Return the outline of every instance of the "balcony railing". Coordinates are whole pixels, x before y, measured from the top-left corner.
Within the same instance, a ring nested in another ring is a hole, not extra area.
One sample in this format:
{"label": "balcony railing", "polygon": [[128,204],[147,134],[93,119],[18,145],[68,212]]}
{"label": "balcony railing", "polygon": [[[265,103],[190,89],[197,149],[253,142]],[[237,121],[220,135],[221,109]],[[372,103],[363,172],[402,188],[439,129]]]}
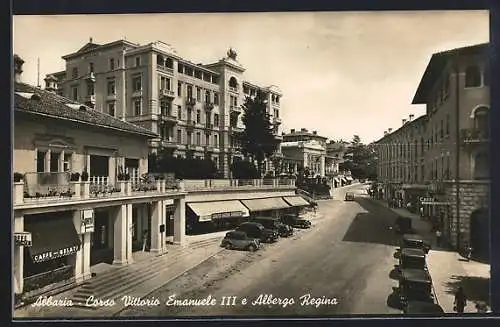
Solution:
{"label": "balcony railing", "polygon": [[273,124],[281,124],[282,122],[281,118],[279,117],[273,117]]}
{"label": "balcony railing", "polygon": [[232,105],[230,107],[230,113],[233,114],[240,114],[242,110],[241,107]]}
{"label": "balcony railing", "polygon": [[25,173],[22,181],[14,183],[14,205],[51,202],[58,203],[65,200],[67,201],[84,199],[132,196],[137,192],[163,193],[182,189],[182,183],[177,182],[166,182],[164,178],[145,179],[145,177],[132,178],[128,180],[112,180],[107,176],[92,176],[86,181],[81,181],[78,175],[77,180],[72,180],[74,176],[69,173]]}
{"label": "balcony railing", "polygon": [[187,97],[189,98],[186,98],[186,102],[185,102],[187,106],[192,106],[196,105],[196,99],[191,97]]}
{"label": "balcony railing", "polygon": [[270,189],[295,188],[295,179],[290,179],[267,178],[265,179],[216,179],[194,180],[184,180],[184,186],[186,191],[220,190],[245,189]]}
{"label": "balcony railing", "polygon": [[96,100],[96,98],[95,94],[91,94],[86,96],[85,97],[84,101],[87,103],[90,103],[95,104]]}
{"label": "balcony railing", "polygon": [[159,64],[157,64],[157,69],[163,72],[164,72],[168,73],[173,74],[173,68],[167,67],[163,65]]}
{"label": "balcony railing", "polygon": [[229,90],[233,92],[237,93],[238,91],[237,87],[229,87]]}
{"label": "balcony railing", "polygon": [[464,144],[475,144],[487,142],[490,140],[490,135],[489,130],[472,128],[473,129],[462,129],[460,132],[461,139]]}
{"label": "balcony railing", "polygon": [[162,88],[164,89],[160,89],[160,96],[165,97],[171,98],[175,98],[175,92],[172,90],[166,89]]}
{"label": "balcony railing", "polygon": [[210,102],[205,102],[204,108],[207,110],[212,110],[214,108],[214,104]]}

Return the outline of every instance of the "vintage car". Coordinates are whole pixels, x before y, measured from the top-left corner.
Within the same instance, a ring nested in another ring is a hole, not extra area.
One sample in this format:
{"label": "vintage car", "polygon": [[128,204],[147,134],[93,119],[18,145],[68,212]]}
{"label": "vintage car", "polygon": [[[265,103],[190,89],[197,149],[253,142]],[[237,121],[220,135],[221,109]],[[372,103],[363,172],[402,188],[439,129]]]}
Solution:
{"label": "vintage car", "polygon": [[280,237],[288,237],[293,235],[293,227],[289,225],[287,225],[281,222],[276,218],[268,217],[252,217],[251,216],[250,221],[256,222],[261,224],[267,229],[271,229],[275,231],[279,234]]}
{"label": "vintage car", "polygon": [[412,221],[413,220],[409,217],[404,217],[400,216],[396,219],[395,224],[395,229],[397,233],[402,234],[408,234],[413,232]]}
{"label": "vintage car", "polygon": [[425,270],[419,269],[401,269],[401,277],[399,280],[399,290],[400,300],[403,308],[406,307],[409,302],[414,301],[426,302],[430,303],[434,303],[434,298],[432,290],[432,281],[430,276]]}
{"label": "vintage car", "polygon": [[426,254],[422,249],[408,248],[402,248],[400,252],[399,259],[399,263],[398,270],[409,269],[421,269],[427,271],[426,258]]}
{"label": "vintage car", "polygon": [[262,224],[255,222],[245,222],[238,226],[235,231],[245,232],[250,238],[256,238],[263,242],[271,243],[276,241],[279,237],[278,233],[274,230],[265,228]]}
{"label": "vintage car", "polygon": [[296,228],[305,229],[310,228],[312,224],[309,220],[303,219],[295,215],[288,214],[286,215],[281,216],[280,220],[282,223],[292,227],[292,228]]}
{"label": "vintage car", "polygon": [[355,200],[355,196],[353,192],[346,192],[345,197],[345,201],[353,201]]}
{"label": "vintage car", "polygon": [[401,249],[406,248],[410,248],[421,249],[427,254],[430,250],[431,247],[429,243],[424,240],[420,235],[416,234],[405,234],[402,236],[401,243]]}
{"label": "vintage car", "polygon": [[445,313],[441,306],[435,303],[418,301],[409,301],[403,308],[403,313],[410,315],[441,315]]}
{"label": "vintage car", "polygon": [[260,248],[260,240],[255,238],[248,237],[248,236],[245,232],[237,231],[232,231],[227,233],[221,243],[221,246],[229,250],[232,249],[244,250],[255,251]]}

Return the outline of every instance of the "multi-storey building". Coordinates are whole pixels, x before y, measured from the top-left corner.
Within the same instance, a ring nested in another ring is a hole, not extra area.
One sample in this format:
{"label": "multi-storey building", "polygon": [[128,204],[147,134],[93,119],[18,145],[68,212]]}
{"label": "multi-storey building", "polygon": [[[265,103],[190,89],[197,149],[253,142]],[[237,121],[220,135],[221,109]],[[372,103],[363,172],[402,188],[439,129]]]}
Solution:
{"label": "multi-storey building", "polygon": [[[490,176],[489,153],[489,127],[490,95],[489,84],[488,43],[436,53],[432,56],[418,87],[412,104],[426,104],[426,115],[416,120],[419,124],[406,123],[398,131],[388,134],[377,142],[379,151],[379,176],[388,183],[399,182],[405,184],[418,182],[421,187],[426,186],[427,195],[421,198],[421,203],[429,206],[431,215],[437,217],[437,225],[452,245],[459,248],[469,243],[477,256],[489,256],[489,194]],[[387,195],[392,196],[390,190]]]}
{"label": "multi-storey building", "polygon": [[174,181],[168,184],[166,180],[148,181],[131,181],[124,172],[136,169],[140,175],[148,171],[148,141],[157,135],[149,130],[113,117],[61,96],[20,82],[23,61],[15,55],[14,115],[13,166],[14,174],[13,197],[13,232],[15,240],[13,262],[13,279],[16,294],[29,297],[90,278],[92,266],[101,262],[123,265],[133,262],[133,253],[146,241],[151,252],[163,252],[166,246],[165,237],[173,234],[174,242],[184,243],[185,215],[185,194]]}
{"label": "multi-storey building", "polygon": [[74,53],[63,56],[66,63],[65,73],[48,74],[47,81],[47,89],[55,89],[73,100],[83,102],[96,110],[138,125],[160,135],[148,143],[151,154],[166,149],[176,156],[208,157],[213,160],[220,172],[227,177],[233,158],[242,156],[231,137],[232,132],[242,128],[241,120],[242,104],[246,96],[255,94],[258,89],[268,96],[268,111],[275,127],[276,138],[281,140],[280,129],[280,106],[281,92],[276,86],[260,87],[244,80],[245,68],[238,62],[236,52],[230,48],[226,57],[212,64],[195,64],[183,58],[168,44],[158,41],[143,45],[136,44],[125,40],[119,40],[104,44],[95,44],[91,38],[89,43]]}

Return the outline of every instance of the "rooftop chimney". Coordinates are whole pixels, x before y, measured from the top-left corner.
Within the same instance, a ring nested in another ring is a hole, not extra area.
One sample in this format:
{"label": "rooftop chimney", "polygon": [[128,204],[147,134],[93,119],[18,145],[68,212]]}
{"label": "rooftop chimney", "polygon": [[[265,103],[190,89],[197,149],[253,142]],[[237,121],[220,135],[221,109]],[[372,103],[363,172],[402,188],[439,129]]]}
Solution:
{"label": "rooftop chimney", "polygon": [[389,128],[388,131],[388,133],[391,133],[393,129],[391,128]]}
{"label": "rooftop chimney", "polygon": [[301,132],[307,132],[307,129],[305,128],[301,128]]}
{"label": "rooftop chimney", "polygon": [[410,114],[409,117],[410,122],[414,117],[414,114]]}
{"label": "rooftop chimney", "polygon": [[408,119],[402,119],[402,123],[403,125],[406,124],[407,120]]}
{"label": "rooftop chimney", "polygon": [[317,135],[317,131],[313,131],[313,133],[312,131],[313,135]]}
{"label": "rooftop chimney", "polygon": [[291,133],[295,133],[295,129],[291,129],[290,131]]}
{"label": "rooftop chimney", "polygon": [[388,133],[388,131],[384,131],[384,135],[385,137]]}
{"label": "rooftop chimney", "polygon": [[21,81],[21,77],[22,71],[23,73],[22,67],[24,63],[24,60],[16,54],[14,54],[14,79],[16,83],[20,83]]}

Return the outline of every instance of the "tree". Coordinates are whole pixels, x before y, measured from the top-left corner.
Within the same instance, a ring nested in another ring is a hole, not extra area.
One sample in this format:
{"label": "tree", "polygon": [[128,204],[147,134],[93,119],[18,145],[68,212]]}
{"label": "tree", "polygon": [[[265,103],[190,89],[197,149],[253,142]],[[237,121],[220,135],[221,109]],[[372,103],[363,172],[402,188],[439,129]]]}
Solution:
{"label": "tree", "polygon": [[242,121],[245,126],[243,131],[234,135],[241,145],[241,149],[244,155],[257,162],[257,168],[261,176],[263,163],[266,158],[270,158],[277,149],[279,143],[276,139],[273,132],[273,126],[270,120],[270,116],[267,112],[267,100],[262,92],[258,92],[256,98],[247,97],[243,107],[243,112]]}
{"label": "tree", "polygon": [[360,135],[354,135],[352,141],[351,140],[351,145],[354,147],[359,146],[361,144],[361,140],[359,136]]}
{"label": "tree", "polygon": [[345,161],[339,165],[339,170],[349,170],[354,178],[365,179],[365,178],[376,179],[377,175],[377,160],[375,148],[374,144],[364,145],[360,140],[358,135],[354,135],[349,152],[344,155]]}
{"label": "tree", "polygon": [[257,169],[253,163],[249,161],[243,160],[237,160],[232,163],[230,169],[232,174],[235,179],[253,179],[258,177],[259,173]]}

